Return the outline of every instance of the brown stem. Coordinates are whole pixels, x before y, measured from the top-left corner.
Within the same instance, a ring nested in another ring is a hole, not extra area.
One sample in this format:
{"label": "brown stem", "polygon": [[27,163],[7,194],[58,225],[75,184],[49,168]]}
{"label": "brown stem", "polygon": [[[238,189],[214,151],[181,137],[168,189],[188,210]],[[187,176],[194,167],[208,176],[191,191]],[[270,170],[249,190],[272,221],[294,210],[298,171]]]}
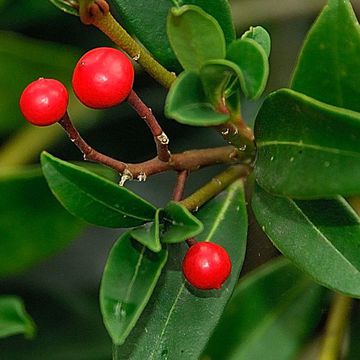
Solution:
{"label": "brown stem", "polygon": [[175,187],[173,191],[172,200],[176,201],[180,201],[182,199],[185,187],[186,181],[188,177],[188,170],[178,171]]}
{"label": "brown stem", "polygon": [[246,157],[244,157],[244,153],[231,146],[222,147],[207,149],[193,150],[171,155],[168,162],[161,161],[158,157],[152,159],[138,164],[126,163],[120,161],[112,158],[99,152],[86,143],[72,124],[67,113],[59,123],[64,129],[73,143],[77,146],[84,155],[84,158],[107,166],[112,168],[121,174],[126,173],[127,177],[140,180],[148,176],[171,170],[180,171],[186,170],[193,171],[206,166],[222,163],[233,164],[242,161],[246,161]]}
{"label": "brown stem", "polygon": [[153,114],[152,110],[141,100],[133,89],[128,97],[127,101],[134,109],[137,113],[145,122],[148,126],[154,138],[155,143],[157,148],[157,153],[158,157],[161,161],[168,162],[170,158],[170,155],[168,147],[169,140],[167,136],[163,131],[157,120]]}

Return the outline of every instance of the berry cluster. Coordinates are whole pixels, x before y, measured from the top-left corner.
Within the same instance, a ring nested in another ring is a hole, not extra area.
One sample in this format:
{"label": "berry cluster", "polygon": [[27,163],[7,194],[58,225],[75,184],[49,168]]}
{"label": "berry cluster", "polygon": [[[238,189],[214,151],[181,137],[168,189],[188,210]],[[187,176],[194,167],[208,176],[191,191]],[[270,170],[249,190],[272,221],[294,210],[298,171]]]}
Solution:
{"label": "berry cluster", "polygon": [[[108,108],[119,104],[128,98],[132,90],[134,78],[134,68],[128,57],[120,51],[112,48],[100,47],[87,52],[77,63],[73,73],[72,84],[75,95],[85,105],[91,108],[98,109]],[[65,86],[57,80],[40,78],[27,86],[20,97],[20,108],[27,121],[34,125],[41,126],[47,126],[60,121],[66,116],[69,97]],[[231,273],[231,261],[225,249],[216,244],[208,242],[198,242],[191,246],[184,258],[182,267],[184,275],[190,284],[197,288],[205,290],[219,289]]]}

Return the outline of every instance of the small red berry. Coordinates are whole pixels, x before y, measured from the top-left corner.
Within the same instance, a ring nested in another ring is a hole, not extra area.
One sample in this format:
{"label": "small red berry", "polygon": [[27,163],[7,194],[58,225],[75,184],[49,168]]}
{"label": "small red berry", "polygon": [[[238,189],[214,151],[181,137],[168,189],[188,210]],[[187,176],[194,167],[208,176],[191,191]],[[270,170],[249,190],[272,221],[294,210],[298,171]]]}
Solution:
{"label": "small red berry", "polygon": [[190,284],[197,288],[205,290],[216,289],[220,289],[222,285],[229,276],[231,271],[231,261],[228,254],[224,248],[214,243],[208,242],[199,242],[190,247],[185,256],[183,262],[182,267],[184,275]]}
{"label": "small red berry", "polygon": [[47,126],[55,123],[61,119],[66,113],[68,104],[68,93],[64,85],[57,80],[41,78],[29,84],[24,90],[20,99],[20,108],[22,113],[26,120],[34,125],[41,126]]}
{"label": "small red berry", "polygon": [[72,83],[75,94],[82,103],[90,108],[99,109],[111,107],[119,104],[127,98],[132,89],[134,78],[134,69],[132,64],[128,57],[120,51],[113,48],[103,47],[99,47],[91,50],[82,56],[75,67],[72,80]]}

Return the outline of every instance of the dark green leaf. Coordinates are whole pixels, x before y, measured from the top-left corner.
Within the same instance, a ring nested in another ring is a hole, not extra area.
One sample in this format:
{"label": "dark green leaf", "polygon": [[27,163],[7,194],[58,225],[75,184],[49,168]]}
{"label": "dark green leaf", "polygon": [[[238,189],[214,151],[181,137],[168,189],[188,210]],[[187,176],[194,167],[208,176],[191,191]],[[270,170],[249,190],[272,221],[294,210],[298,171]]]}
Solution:
{"label": "dark green leaf", "polygon": [[360,297],[360,258],[359,254],[360,242],[360,219],[345,200],[339,196],[331,200],[297,201],[282,197],[274,197],[257,186],[252,201],[252,206],[258,222],[277,248],[300,268],[321,284],[334,290],[355,297]]}
{"label": "dark green leaf", "polygon": [[[244,82],[243,74],[237,65],[230,61],[226,60],[210,60],[203,65],[200,70],[200,76],[206,96],[215,108],[220,106],[228,97],[234,94],[239,87],[239,83],[238,79],[242,78]],[[236,105],[231,107],[235,113],[239,113],[240,102],[239,98],[236,98],[236,102],[233,103],[231,98],[230,105]]]}
{"label": "dark green leaf", "polygon": [[88,222],[99,226],[112,227],[116,228],[137,226],[154,219],[156,209],[150,204],[132,192],[80,167],[61,160],[54,157],[47,153],[42,153],[41,160],[44,175],[52,191],[57,198],[70,213]]}
{"label": "dark green leaf", "polygon": [[241,280],[234,293],[228,305],[205,350],[201,359],[242,360],[263,360],[266,353],[266,360],[293,360],[305,342],[313,333],[320,319],[323,305],[325,292],[323,288],[315,284],[306,276],[287,261],[283,259],[278,259],[254,271]]}
{"label": "dark green leaf", "polygon": [[161,235],[161,241],[165,243],[175,243],[182,242],[191,237],[198,235],[203,229],[203,224],[182,205],[176,202],[170,201],[164,209],[164,215],[165,227]]}
{"label": "dark green leaf", "polygon": [[269,57],[271,49],[271,39],[269,34],[264,28],[260,26],[255,26],[257,27],[252,27],[242,35],[241,39],[251,39],[255,41],[260,45],[261,45],[265,52],[268,57]]}
{"label": "dark green leaf", "polygon": [[139,247],[135,246],[129,233],[125,233],[115,244],[111,251],[105,267],[100,290],[100,304],[104,322],[114,344],[121,345],[129,334],[141,314],[153,291],[167,259],[167,251],[163,250],[157,254],[150,252],[143,246]]}
{"label": "dark green leaf", "polygon": [[169,246],[169,262],[147,307],[137,326],[124,345],[118,349],[119,359],[134,360],[152,360],[164,358],[180,360],[198,359],[212,331],[216,325],[237,281],[245,253],[247,225],[246,209],[242,181],[237,181],[219,196],[210,201],[198,211],[197,216],[204,224],[204,230],[197,239],[201,241],[211,241],[219,244],[226,248],[232,260],[232,272],[230,278],[223,286],[222,290],[202,292],[196,291],[188,286],[183,277],[181,269],[181,263],[188,246],[182,244]]}
{"label": "dark green leaf", "polygon": [[149,223],[142,226],[131,231],[131,237],[145,246],[149,249],[154,252],[158,252],[161,250],[160,235],[160,223],[159,216],[162,209],[157,209],[153,223]]}
{"label": "dark green leaf", "polygon": [[36,263],[60,251],[68,245],[86,224],[70,215],[57,201],[52,195],[40,170],[41,169],[32,169],[15,170],[7,172],[3,171],[0,177],[0,270],[0,277],[5,277],[24,270]]}
{"label": "dark green leaf", "polygon": [[72,15],[79,16],[79,4],[78,0],[48,0],[61,10],[67,13]]}
{"label": "dark green leaf", "polygon": [[360,67],[360,29],[349,0],[330,0],[317,20],[310,31],[304,44],[297,67],[294,74],[291,87],[295,90],[329,104],[357,111],[360,111],[360,101],[359,103],[360,91],[359,87],[360,79],[360,73],[358,70]]}
{"label": "dark green leaf", "polygon": [[201,126],[207,126],[218,125],[229,120],[229,115],[216,112],[209,99],[205,95],[200,77],[195,72],[188,72],[184,71],[177,79],[172,86],[167,97],[165,107],[165,112],[166,116],[186,125]]}
{"label": "dark green leaf", "polygon": [[234,26],[232,22],[230,7],[227,0],[152,0],[111,0],[125,25],[126,29],[137,37],[140,41],[163,65],[172,69],[178,69],[179,65],[169,43],[166,30],[167,17],[170,10],[173,6],[190,5],[196,5],[215,18],[221,26],[224,33],[227,44],[235,39],[235,33]]}
{"label": "dark green leaf", "polygon": [[291,90],[284,89],[276,92],[269,96],[263,105],[257,117],[255,125],[255,136],[257,140],[258,154],[255,171],[259,184],[270,192],[297,198],[316,198],[327,197],[338,194],[346,196],[360,194],[360,114],[347,110],[328,105]]}
{"label": "dark green leaf", "polygon": [[30,338],[34,336],[35,330],[35,326],[31,318],[26,312],[22,301],[20,298],[13,296],[0,296],[0,338],[6,337],[19,334],[25,334],[26,337]]}
{"label": "dark green leaf", "polygon": [[227,59],[236,64],[240,69],[243,76],[239,78],[242,90],[246,96],[251,99],[256,99],[261,95],[265,88],[269,73],[269,66],[267,56],[263,47],[254,40],[246,38],[244,39],[239,39],[233,42],[229,47],[227,53]]}
{"label": "dark green leaf", "polygon": [[180,63],[185,70],[194,71],[198,71],[206,61],[214,59],[221,59],[225,58],[226,52],[226,46],[223,32],[217,21],[198,6],[186,5],[179,8],[173,7],[168,17],[167,26],[167,31],[170,43]]}

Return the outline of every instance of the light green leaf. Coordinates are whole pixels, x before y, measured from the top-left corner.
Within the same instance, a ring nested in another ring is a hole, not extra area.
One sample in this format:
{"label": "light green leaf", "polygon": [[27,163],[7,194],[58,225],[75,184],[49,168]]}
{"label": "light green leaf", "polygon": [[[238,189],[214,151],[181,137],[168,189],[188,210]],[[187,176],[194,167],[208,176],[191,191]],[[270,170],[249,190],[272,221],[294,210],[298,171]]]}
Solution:
{"label": "light green leaf", "polygon": [[112,227],[116,228],[137,226],[154,219],[156,209],[149,203],[132,192],[80,167],[58,159],[45,152],[41,154],[41,160],[43,172],[51,190],[57,198],[68,211],[74,215],[88,222],[99,226]]}
{"label": "light green leaf", "polygon": [[229,115],[216,112],[215,109],[209,99],[205,95],[200,77],[196,73],[184,71],[177,79],[172,86],[167,97],[165,107],[165,113],[168,118],[174,119],[180,123],[195,126],[209,126],[218,125],[229,120]]}
{"label": "light green leaf", "polygon": [[203,229],[203,224],[182,205],[176,202],[172,201],[166,205],[164,209],[164,213],[163,217],[164,223],[164,228],[161,235],[161,241],[164,243],[175,243],[182,242],[191,237],[198,235]]}
{"label": "light green leaf", "polygon": [[360,194],[360,114],[358,113],[328,105],[291,90],[284,89],[271,94],[265,101],[257,117],[255,125],[255,137],[257,141],[258,154],[256,163],[255,172],[259,184],[269,192],[296,198],[318,198],[327,197],[339,194],[346,196]]}
{"label": "light green leaf", "polygon": [[175,55],[171,49],[166,29],[167,23],[167,17],[171,8],[175,6],[188,5],[194,5],[198,6],[204,11],[216,19],[220,25],[224,33],[227,45],[235,39],[235,29],[232,21],[230,5],[227,0],[166,0],[110,0],[117,11],[121,20],[125,25],[126,29],[132,34],[136,36],[145,47],[165,66],[174,70],[178,70],[180,66]]}
{"label": "light green leaf", "polygon": [[0,298],[0,338],[6,337],[19,334],[24,334],[28,338],[32,338],[35,333],[35,327],[34,323],[28,314],[27,314],[22,301],[20,298],[13,296],[8,296],[2,295]]}
{"label": "light green leaf", "polygon": [[131,237],[140,243],[145,246],[150,250],[154,252],[158,252],[161,250],[160,235],[160,219],[159,219],[162,209],[157,209],[153,223],[148,223],[140,227],[135,229],[130,232]]}
{"label": "light green leaf", "polygon": [[210,60],[203,65],[200,70],[200,78],[202,82],[205,95],[216,109],[223,105],[224,98],[227,106],[230,101],[230,109],[238,114],[240,110],[240,101],[237,96],[234,102],[231,96],[237,93],[240,86],[238,79],[242,79],[244,82],[243,74],[237,65],[230,61],[226,60]]}
{"label": "light green leaf", "polygon": [[189,5],[185,5],[179,8],[173,7],[168,17],[167,26],[167,31],[170,43],[180,63],[185,70],[194,71],[198,71],[206,61],[214,59],[221,59],[225,58],[226,52],[226,46],[223,32],[217,21],[198,6]]}
{"label": "light green leaf", "polygon": [[0,278],[5,277],[24,270],[44,259],[62,250],[71,243],[74,238],[86,224],[69,214],[58,202],[51,193],[39,168],[26,168],[16,170],[2,171],[0,178],[0,261]]}
{"label": "light green leaf", "polygon": [[325,289],[317,285],[285,259],[280,258],[257,269],[241,279],[221,319],[208,343],[201,359],[244,360],[263,360],[266,353],[266,360],[293,360],[307,339],[311,338],[320,319],[324,303]]}
{"label": "light green leaf", "polygon": [[261,95],[265,88],[269,73],[269,66],[267,56],[263,47],[254,40],[245,38],[247,39],[239,39],[233,42],[228,48],[226,58],[238,66],[243,76],[239,78],[242,90],[246,96],[251,99],[256,99]]}
{"label": "light green leaf", "polygon": [[358,70],[360,67],[360,28],[349,0],[330,0],[325,8],[312,27],[309,33],[302,49],[298,64],[295,70],[292,81],[291,88],[323,102],[336,106],[350,109],[356,111],[360,111],[360,101],[359,103],[360,91],[359,87],[360,79],[360,73]]}
{"label": "light green leaf", "polygon": [[167,259],[167,251],[163,250],[157,254],[150,252],[143,246],[139,247],[134,244],[129,233],[125,233],[116,242],[111,251],[105,267],[100,290],[100,304],[104,322],[107,329],[115,345],[121,345],[129,334],[147,303],[153,291]]}
{"label": "light green leaf", "polygon": [[67,13],[72,15],[79,16],[79,2],[76,0],[48,0],[61,10]]}
{"label": "light green leaf", "polygon": [[259,26],[253,27],[251,25],[250,29],[245,32],[241,37],[241,39],[251,39],[257,42],[264,50],[267,56],[269,57],[271,49],[271,39],[269,34],[263,27]]}
{"label": "light green leaf", "polygon": [[328,200],[303,201],[273,196],[257,186],[252,201],[253,208],[257,221],[276,247],[295,264],[319,283],[336,291],[355,297],[360,298],[360,256],[358,250],[360,246],[360,219],[345,200],[341,196]]}
{"label": "light green leaf", "polygon": [[132,334],[123,345],[118,349],[119,359],[134,360],[152,360],[164,358],[180,360],[198,359],[212,331],[216,325],[236,283],[242,266],[246,244],[247,222],[243,183],[239,180],[221,194],[204,205],[196,214],[199,219],[204,225],[204,230],[196,239],[200,241],[210,241],[218,243],[228,251],[232,262],[232,272],[229,279],[220,291],[197,291],[189,287],[185,281],[181,269],[181,263],[187,248],[185,244],[169,246],[169,262],[164,271],[149,303]]}

